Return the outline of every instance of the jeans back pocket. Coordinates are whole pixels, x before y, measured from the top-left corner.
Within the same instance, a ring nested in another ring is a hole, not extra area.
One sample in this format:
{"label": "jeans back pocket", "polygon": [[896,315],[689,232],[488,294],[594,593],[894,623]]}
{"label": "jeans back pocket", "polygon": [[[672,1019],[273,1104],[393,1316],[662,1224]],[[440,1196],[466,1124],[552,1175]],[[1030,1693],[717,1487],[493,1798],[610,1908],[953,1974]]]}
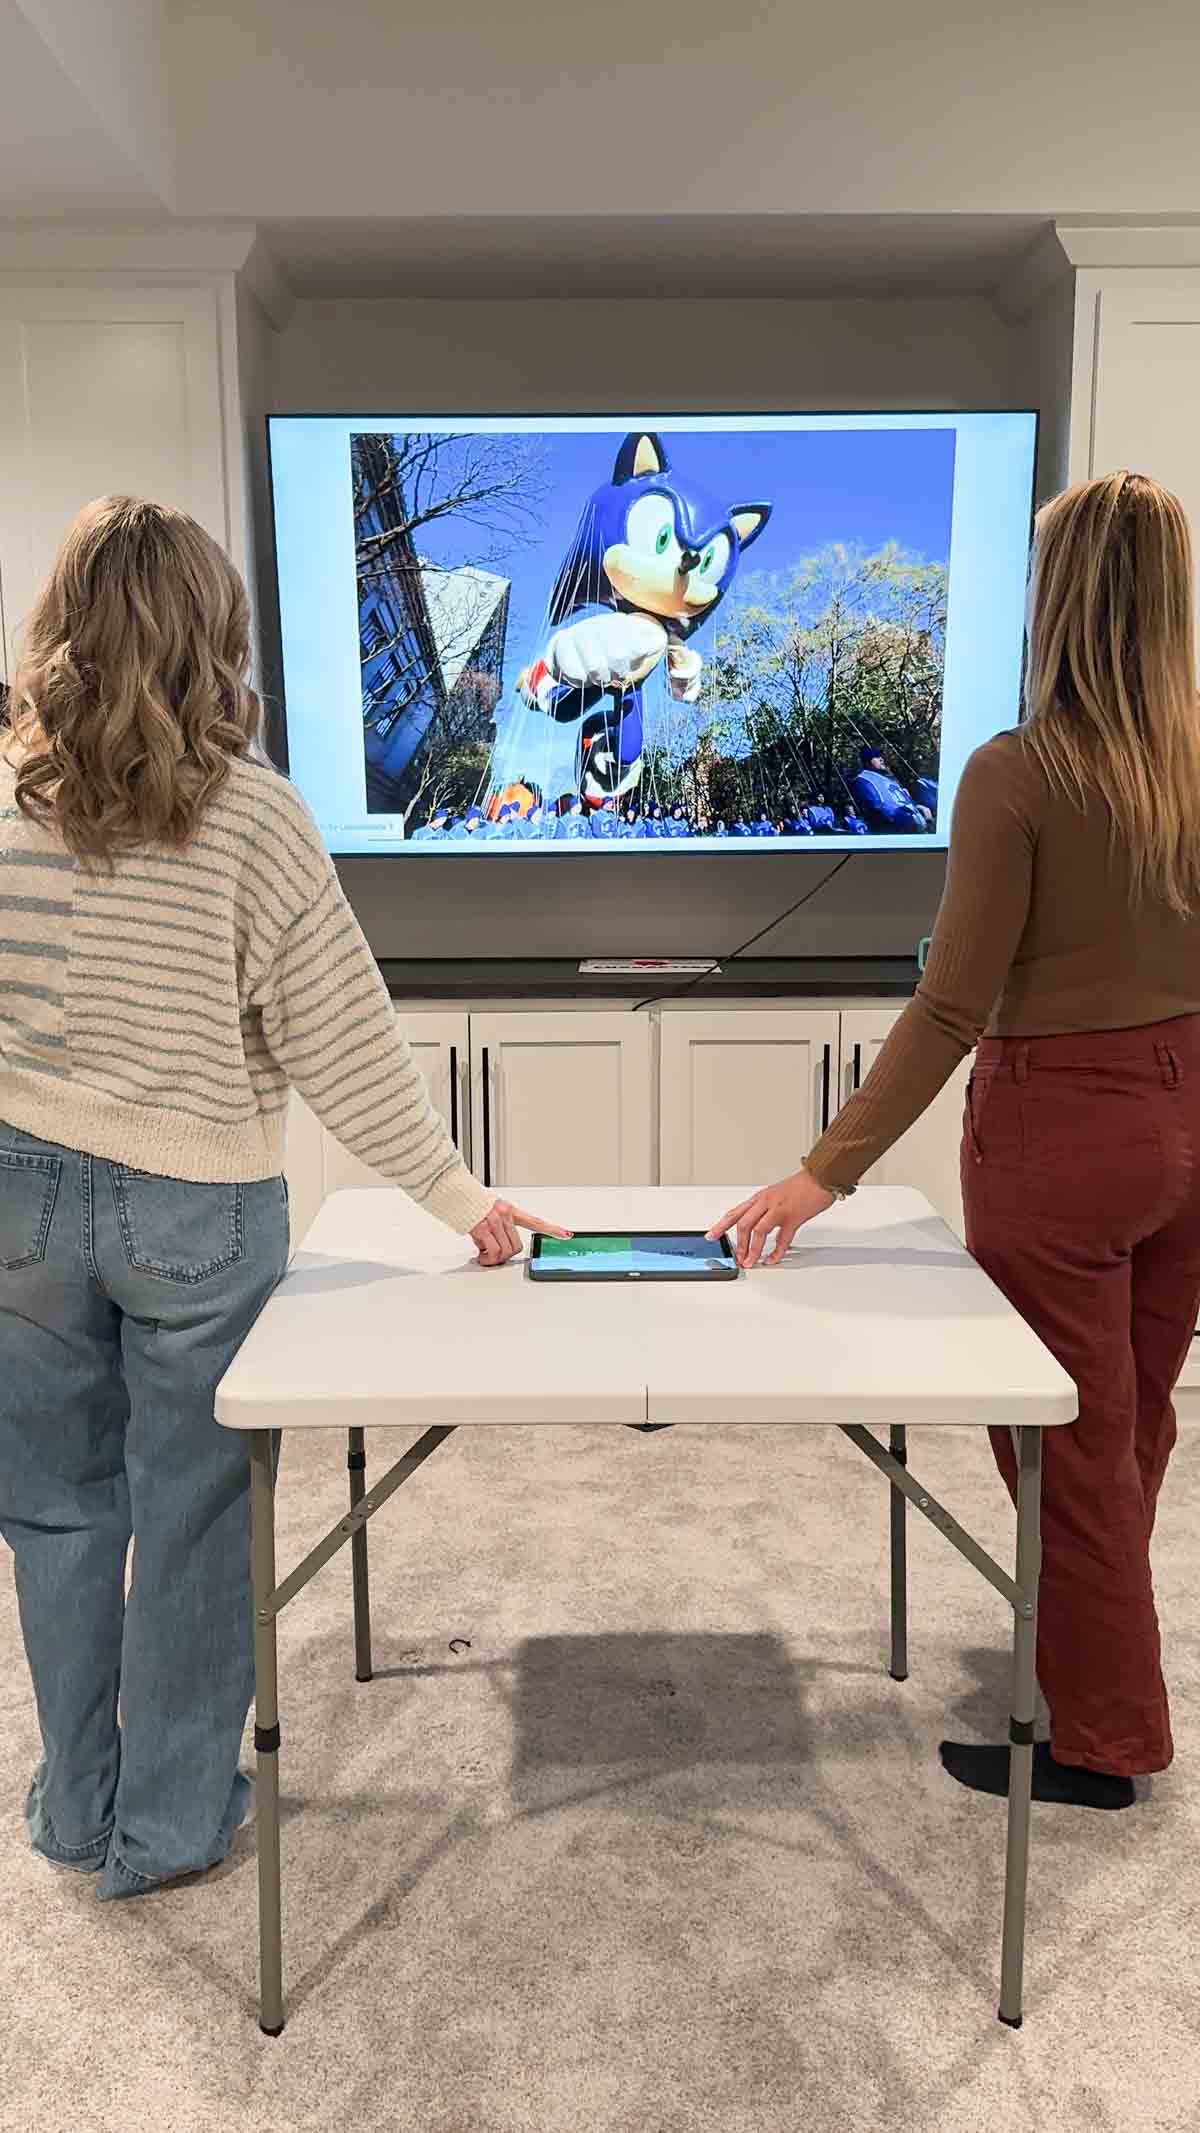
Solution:
{"label": "jeans back pocket", "polygon": [[44,1258],[62,1171],[61,1158],[10,1149],[0,1149],[0,1268],[10,1271],[40,1263]]}
{"label": "jeans back pocket", "polygon": [[110,1166],[118,1221],[126,1255],[132,1269],[166,1280],[187,1283],[201,1282],[236,1264],[244,1254],[243,1187],[239,1184],[211,1184],[171,1179],[115,1165]]}

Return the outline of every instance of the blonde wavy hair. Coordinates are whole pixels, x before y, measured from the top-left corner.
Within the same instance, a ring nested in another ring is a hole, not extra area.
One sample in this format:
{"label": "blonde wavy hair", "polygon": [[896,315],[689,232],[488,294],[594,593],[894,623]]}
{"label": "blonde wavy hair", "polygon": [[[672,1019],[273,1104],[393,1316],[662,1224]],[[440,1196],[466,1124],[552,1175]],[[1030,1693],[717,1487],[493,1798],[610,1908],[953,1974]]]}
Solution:
{"label": "blonde wavy hair", "polygon": [[1192,556],[1187,521],[1177,497],[1146,476],[1124,471],[1069,487],[1040,510],[1035,522],[1023,726],[1024,738],[1052,784],[1083,802],[1088,790],[1100,792],[1110,812],[1113,841],[1124,853],[1135,901],[1149,894],[1184,916],[1200,911],[1200,731],[1194,641]]}
{"label": "blonde wavy hair", "polygon": [[86,506],[69,527],[50,575],[24,628],[7,714],[17,746],[16,802],[25,816],[57,831],[79,857],[109,862],[117,852],[144,845],[184,846],[235,758],[257,753],[262,709],[249,682],[249,612],[243,582],[217,543],[186,513],[127,496],[107,496]]}

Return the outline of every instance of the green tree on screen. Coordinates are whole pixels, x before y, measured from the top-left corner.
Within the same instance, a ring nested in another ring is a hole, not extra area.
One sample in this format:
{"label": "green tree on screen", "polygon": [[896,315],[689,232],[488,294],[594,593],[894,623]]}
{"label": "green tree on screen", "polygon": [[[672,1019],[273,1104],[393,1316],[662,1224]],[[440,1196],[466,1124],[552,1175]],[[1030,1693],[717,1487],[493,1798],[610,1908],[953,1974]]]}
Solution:
{"label": "green tree on screen", "polygon": [[845,802],[865,744],[881,749],[905,785],[921,775],[936,778],[939,758],[947,584],[946,565],[926,562],[890,542],[873,553],[835,542],[781,571],[748,575],[729,602],[706,658],[702,699],[685,745],[677,732],[653,741],[648,753],[646,786],[660,802],[709,819],[766,814],[778,820],[820,790],[836,808]]}

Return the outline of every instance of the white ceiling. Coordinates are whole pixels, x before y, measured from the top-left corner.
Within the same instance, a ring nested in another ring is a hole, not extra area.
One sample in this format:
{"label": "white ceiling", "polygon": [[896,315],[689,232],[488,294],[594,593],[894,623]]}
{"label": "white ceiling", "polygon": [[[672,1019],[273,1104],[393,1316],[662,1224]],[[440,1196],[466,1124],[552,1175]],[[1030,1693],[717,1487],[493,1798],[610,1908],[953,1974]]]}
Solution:
{"label": "white ceiling", "polygon": [[646,215],[1020,214],[1045,219],[1095,213],[1152,217],[1200,210],[1200,6],[1186,0],[964,0],[689,0],[685,8],[653,9],[643,0],[503,0],[168,0],[179,209],[195,215],[282,219],[574,214],[615,216],[635,225]]}
{"label": "white ceiling", "polygon": [[63,68],[16,0],[0,0],[0,219],[112,218],[162,212],[162,201],[134,157]]}

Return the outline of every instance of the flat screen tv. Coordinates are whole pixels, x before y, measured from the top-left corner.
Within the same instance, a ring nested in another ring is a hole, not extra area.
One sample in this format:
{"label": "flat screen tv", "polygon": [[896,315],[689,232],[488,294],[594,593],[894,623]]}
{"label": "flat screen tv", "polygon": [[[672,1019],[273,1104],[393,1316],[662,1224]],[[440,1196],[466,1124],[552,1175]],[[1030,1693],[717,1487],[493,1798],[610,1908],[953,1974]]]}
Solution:
{"label": "flat screen tv", "polygon": [[533,852],[932,848],[945,844],[956,783],[969,751],[1018,717],[1036,426],[1033,412],[526,417],[274,416],[269,427],[289,765],[334,854],[529,854]]}

